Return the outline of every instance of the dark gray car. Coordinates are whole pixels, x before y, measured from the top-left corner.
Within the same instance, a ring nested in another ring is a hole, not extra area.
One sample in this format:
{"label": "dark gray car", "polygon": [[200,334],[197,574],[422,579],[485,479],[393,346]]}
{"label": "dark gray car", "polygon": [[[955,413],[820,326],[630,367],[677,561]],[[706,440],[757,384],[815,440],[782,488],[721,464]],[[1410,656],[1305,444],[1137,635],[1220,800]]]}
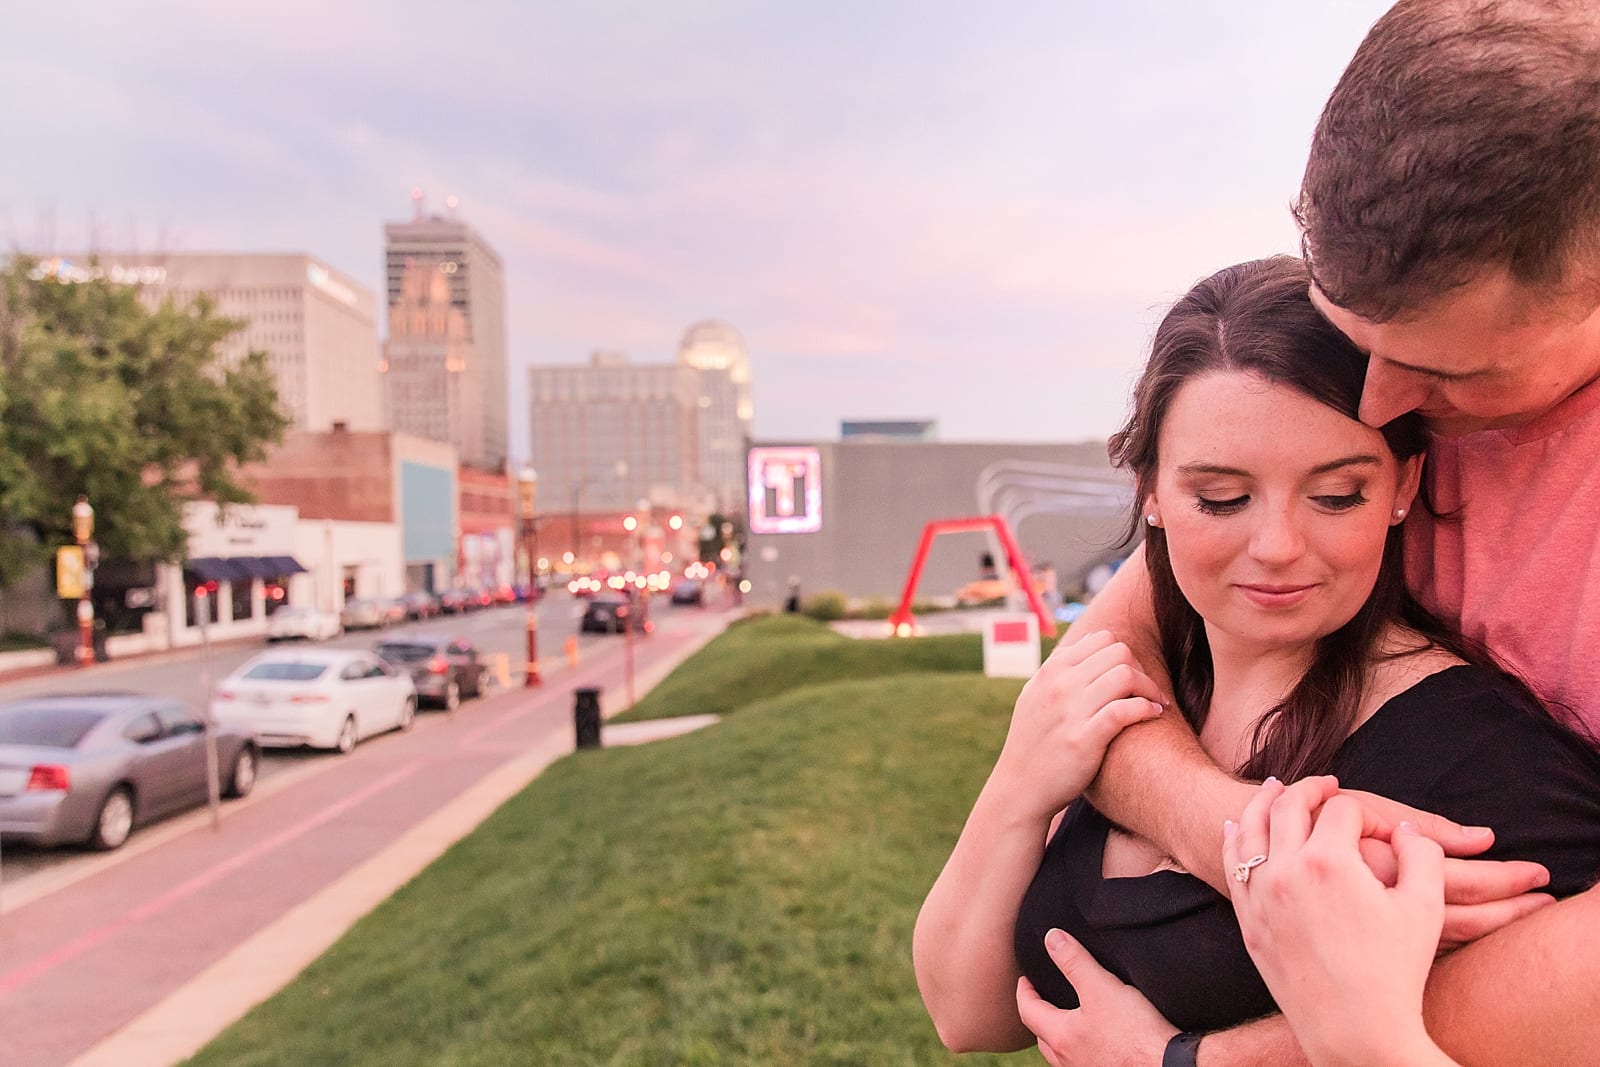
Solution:
{"label": "dark gray car", "polygon": [[486,670],[478,649],[465,638],[424,633],[386,640],[375,645],[373,651],[388,663],[410,673],[419,700],[453,711],[463,699],[483,696]]}
{"label": "dark gray car", "polygon": [[[82,843],[101,850],[122,846],[134,828],[207,801],[208,789],[203,720],[174,699],[133,694],[86,694],[38,697],[0,704],[0,834],[41,844]],[[243,797],[254,787],[260,752],[251,734],[219,726],[217,740],[220,787],[223,796]]]}

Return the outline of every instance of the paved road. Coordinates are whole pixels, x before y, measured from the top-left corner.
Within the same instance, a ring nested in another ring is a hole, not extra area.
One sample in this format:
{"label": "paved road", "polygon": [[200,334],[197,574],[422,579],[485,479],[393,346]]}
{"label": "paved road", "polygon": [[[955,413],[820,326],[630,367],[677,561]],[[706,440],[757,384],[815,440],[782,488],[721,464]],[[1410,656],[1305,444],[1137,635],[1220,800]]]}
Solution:
{"label": "paved road", "polygon": [[[203,705],[205,654],[199,648],[101,664],[82,670],[69,668],[0,683],[0,701],[44,694],[90,690],[122,689],[176,698],[198,708]],[[407,633],[440,632],[464,636],[476,643],[486,658],[505,657],[507,680],[513,689],[523,684],[526,658],[526,608],[522,605],[510,605],[467,614],[408,623],[383,631],[355,631],[322,644],[327,647],[364,648],[385,637]],[[564,590],[550,594],[538,604],[541,674],[559,673],[566,668],[564,646],[568,637],[578,636],[580,661],[619,642],[615,635],[577,634],[577,621],[586,602],[568,596]],[[38,873],[81,864],[91,857],[80,849],[41,849],[19,842],[6,841],[0,852],[0,905],[7,892]],[[269,750],[259,771],[261,787],[284,773],[303,774],[330,757],[325,753],[303,750]],[[213,646],[210,667],[213,679],[219,679],[269,645],[259,639]],[[652,604],[654,618],[663,625],[675,614],[662,598]],[[157,828],[136,831],[133,843]],[[675,609],[680,614],[698,609]]]}
{"label": "paved road", "polygon": [[[224,806],[224,822],[213,832],[203,811],[145,831],[119,853],[77,857],[77,864],[39,873],[11,885],[0,898],[0,1065],[62,1066],[186,988],[241,944],[350,881],[345,876],[384,856],[420,824],[533,752],[559,753],[572,747],[572,687],[600,685],[611,699],[623,690],[624,642],[616,638],[594,644],[578,668],[556,667],[540,689],[507,691],[463,706],[456,715],[424,714],[412,732],[390,734],[361,745],[351,757],[306,760],[261,785],[249,799]],[[719,612],[695,612],[661,617],[656,634],[634,644],[635,668],[642,679],[699,645],[727,621]]]}

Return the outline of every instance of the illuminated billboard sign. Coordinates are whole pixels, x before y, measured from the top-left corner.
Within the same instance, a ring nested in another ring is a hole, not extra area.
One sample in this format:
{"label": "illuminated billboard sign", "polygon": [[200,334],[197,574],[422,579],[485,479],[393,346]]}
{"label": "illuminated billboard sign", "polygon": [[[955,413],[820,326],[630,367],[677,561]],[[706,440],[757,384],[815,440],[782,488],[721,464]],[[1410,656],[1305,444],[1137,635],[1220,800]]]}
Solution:
{"label": "illuminated billboard sign", "polygon": [[820,451],[810,447],[753,447],[748,453],[749,530],[758,534],[818,532],[822,524],[822,500]]}

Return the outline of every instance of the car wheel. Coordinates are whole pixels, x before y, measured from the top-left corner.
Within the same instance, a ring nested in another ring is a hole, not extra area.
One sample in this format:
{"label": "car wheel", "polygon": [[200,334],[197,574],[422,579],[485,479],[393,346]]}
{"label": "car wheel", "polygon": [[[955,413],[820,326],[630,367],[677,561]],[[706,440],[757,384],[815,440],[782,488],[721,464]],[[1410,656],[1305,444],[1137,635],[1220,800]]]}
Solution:
{"label": "car wheel", "polygon": [[235,757],[224,793],[227,798],[243,798],[251,793],[257,777],[258,758],[254,749],[249,745],[244,745]]}
{"label": "car wheel", "polygon": [[417,702],[415,697],[408,697],[403,706],[397,727],[401,731],[409,731],[414,726]]}
{"label": "car wheel", "polygon": [[443,698],[443,706],[445,710],[453,712],[459,708],[461,701],[461,690],[459,684],[452,679],[447,685]]}
{"label": "car wheel", "polygon": [[356,725],[353,716],[347,716],[342,725],[338,734],[335,747],[339,753],[347,755],[353,751],[357,742]]}
{"label": "car wheel", "polygon": [[123,845],[130,835],[133,826],[134,812],[132,795],[126,786],[119,786],[110,793],[102,804],[89,840],[90,847],[107,852]]}

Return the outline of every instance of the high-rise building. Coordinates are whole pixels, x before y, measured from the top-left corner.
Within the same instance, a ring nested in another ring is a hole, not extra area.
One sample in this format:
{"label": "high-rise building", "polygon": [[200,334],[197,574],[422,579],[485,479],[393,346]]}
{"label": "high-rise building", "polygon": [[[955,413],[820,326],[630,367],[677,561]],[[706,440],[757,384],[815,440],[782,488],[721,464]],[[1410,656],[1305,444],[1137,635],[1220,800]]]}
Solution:
{"label": "high-rise building", "polygon": [[698,413],[699,484],[722,513],[741,512],[745,489],[745,456],[753,421],[749,358],[742,336],[729,324],[713,319],[693,324],[682,337],[678,351],[678,362],[695,370]]}
{"label": "high-rise building", "polygon": [[399,301],[389,305],[389,335],[383,346],[384,397],[389,425],[416,436],[452,443],[466,462],[489,465],[485,437],[484,375],[470,372],[477,359],[462,311],[452,303],[447,276],[429,264],[412,261],[403,268]]}
{"label": "high-rise building", "polygon": [[549,547],[567,545],[580,557],[615,533],[607,524],[649,501],[653,508],[673,509],[698,522],[714,513],[735,514],[744,512],[746,447],[753,417],[748,353],[738,332],[726,323],[709,320],[692,325],[681,338],[676,359],[670,363],[634,364],[621,352],[596,351],[588,363],[529,367],[531,461],[538,474],[540,514],[546,523],[567,515],[569,522],[555,521]]}
{"label": "high-rise building", "polygon": [[538,474],[539,513],[547,522],[558,516],[567,521],[554,523],[545,551],[560,551],[564,547],[584,556],[591,527],[603,517],[633,510],[641,499],[663,507],[692,507],[699,484],[698,394],[695,370],[683,363],[632,364],[622,352],[597,351],[588,363],[529,367],[531,461]]}
{"label": "high-rise building", "polygon": [[243,321],[245,326],[218,346],[224,363],[236,363],[252,350],[265,351],[275,376],[280,404],[298,430],[323,433],[337,426],[352,431],[376,431],[384,428],[374,296],[365,286],[306,254],[101,253],[91,255],[56,255],[42,258],[35,271],[68,282],[100,277],[140,286],[142,299],[155,306],[168,298],[185,305],[203,293],[212,300],[218,315]]}
{"label": "high-rise building", "polygon": [[[385,387],[393,429],[456,444],[463,463],[493,470],[504,465],[507,454],[507,353],[503,265],[499,256],[471,226],[456,218],[425,214],[417,197],[417,214],[411,221],[386,224],[386,304],[389,320]],[[438,313],[445,299],[458,318]],[[442,293],[434,278],[435,274],[445,282]]]}

